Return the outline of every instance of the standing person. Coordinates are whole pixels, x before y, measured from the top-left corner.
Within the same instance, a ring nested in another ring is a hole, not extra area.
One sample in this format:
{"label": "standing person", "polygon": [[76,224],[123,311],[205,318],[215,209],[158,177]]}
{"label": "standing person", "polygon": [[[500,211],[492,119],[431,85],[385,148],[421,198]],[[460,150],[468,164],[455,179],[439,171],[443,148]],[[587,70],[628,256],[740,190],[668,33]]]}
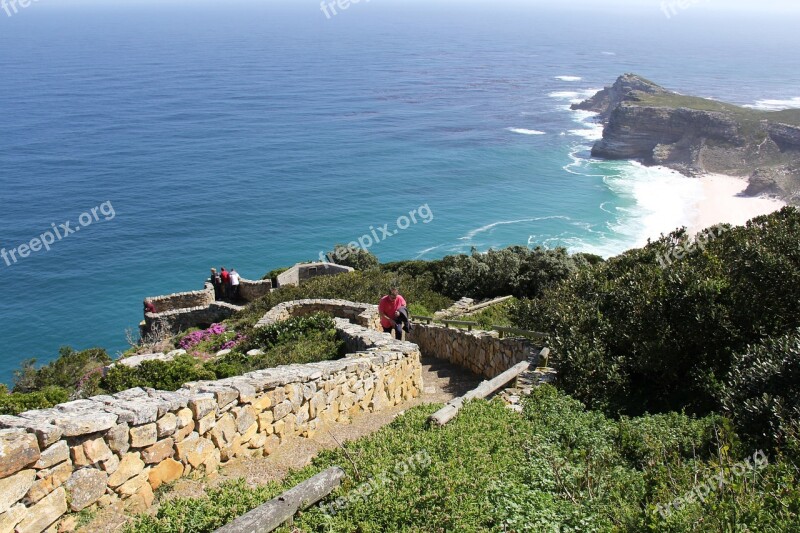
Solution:
{"label": "standing person", "polygon": [[407,305],[405,299],[400,295],[398,287],[392,287],[388,295],[381,298],[378,308],[380,317],[381,325],[385,333],[391,333],[393,330],[396,339],[402,339],[403,330],[402,329],[402,323],[398,320],[399,316],[399,309]]}
{"label": "standing person", "polygon": [[222,281],[220,276],[215,268],[211,268],[211,282],[214,289],[215,301],[218,301],[222,299]]}
{"label": "standing person", "polygon": [[230,279],[231,289],[231,295],[230,297],[232,301],[237,301],[239,297],[240,280],[240,276],[236,270],[232,268],[229,275]]}
{"label": "standing person", "polygon": [[230,275],[223,265],[220,274],[222,299],[225,300],[229,297],[229,293]]}

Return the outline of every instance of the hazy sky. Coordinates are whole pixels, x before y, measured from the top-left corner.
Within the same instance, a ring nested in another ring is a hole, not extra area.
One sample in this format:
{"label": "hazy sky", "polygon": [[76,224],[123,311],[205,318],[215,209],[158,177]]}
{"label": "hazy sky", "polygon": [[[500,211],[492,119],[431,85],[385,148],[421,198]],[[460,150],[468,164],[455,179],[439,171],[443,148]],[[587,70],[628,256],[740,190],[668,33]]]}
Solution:
{"label": "hazy sky", "polygon": [[[658,8],[665,3],[679,6],[682,2],[689,9],[700,7],[717,10],[734,9],[745,9],[755,11],[791,10],[800,12],[800,2],[796,0],[360,0],[360,2],[391,3],[408,5],[437,3],[447,5],[482,4],[488,7],[495,7],[505,4],[524,4],[534,7],[589,7],[597,9],[606,9],[611,7],[636,8]],[[319,3],[319,0],[31,0],[36,3],[53,5],[90,4],[112,5],[127,4],[132,5],[173,4],[194,4],[203,3],[230,4],[234,3],[287,4]],[[9,3],[14,0],[4,0]]]}

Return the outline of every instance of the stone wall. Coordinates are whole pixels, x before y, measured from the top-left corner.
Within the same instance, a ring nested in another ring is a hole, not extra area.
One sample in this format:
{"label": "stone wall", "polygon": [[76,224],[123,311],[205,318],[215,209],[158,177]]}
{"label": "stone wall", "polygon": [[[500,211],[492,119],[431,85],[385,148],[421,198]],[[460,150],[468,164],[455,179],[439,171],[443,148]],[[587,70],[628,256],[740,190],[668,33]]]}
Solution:
{"label": "stone wall", "polygon": [[290,436],[311,437],[324,423],[345,422],[361,411],[378,411],[417,396],[423,388],[419,349],[411,343],[396,341],[386,335],[337,318],[338,333],[355,352],[339,360],[277,367],[217,381],[189,383],[175,393],[137,388],[111,395],[73,401],[50,409],[29,411],[16,416],[0,416],[0,531],[40,532],[50,527],[69,510],[77,511],[94,506],[105,507],[122,499],[130,510],[142,511],[152,503],[157,487],[194,472],[209,472],[232,458],[269,455]]}
{"label": "stone wall", "polygon": [[242,307],[225,302],[212,301],[209,305],[179,309],[156,313],[145,313],[145,318],[140,327],[140,336],[145,339],[157,332],[163,332],[172,335],[193,327],[206,326],[230,318],[233,314],[242,309]]}
{"label": "stone wall", "polygon": [[215,301],[213,286],[210,283],[206,282],[203,290],[178,293],[168,295],[145,298],[145,302],[150,302],[154,304],[157,313],[162,313],[175,310],[208,306],[210,304]]}
{"label": "stone wall", "polygon": [[268,279],[266,280],[252,280],[240,279],[240,285],[239,294],[240,298],[246,302],[251,302],[271,292],[272,288],[272,281]]}
{"label": "stone wall", "polygon": [[[206,326],[226,319],[244,307],[225,302],[215,301],[214,289],[210,281],[205,281],[203,290],[173,294],[148,298],[144,302],[152,302],[156,309],[156,313],[145,313],[144,319],[140,325],[140,338],[149,339],[158,334],[164,333],[172,335],[193,327]],[[240,286],[240,298],[246,302],[251,302],[269,293],[272,289],[272,280],[251,280],[241,279]]]}
{"label": "stone wall", "polygon": [[334,275],[351,272],[355,269],[332,263],[319,262],[317,263],[303,263],[294,265],[293,267],[282,273],[277,278],[278,286],[295,285],[301,285],[304,281],[321,276]]}
{"label": "stone wall", "polygon": [[307,299],[292,301],[278,304],[261,318],[256,326],[264,326],[296,316],[305,316],[319,312],[328,313],[335,317],[346,319],[354,323],[370,329],[381,331],[379,314],[377,305],[357,303],[338,299]]}
{"label": "stone wall", "polygon": [[493,378],[517,363],[528,360],[540,351],[530,339],[516,337],[500,339],[496,332],[480,331],[476,330],[470,331],[433,324],[429,325],[415,323],[413,329],[407,336],[407,340],[418,345],[422,355],[440,358],[467,369],[476,374],[489,378]]}

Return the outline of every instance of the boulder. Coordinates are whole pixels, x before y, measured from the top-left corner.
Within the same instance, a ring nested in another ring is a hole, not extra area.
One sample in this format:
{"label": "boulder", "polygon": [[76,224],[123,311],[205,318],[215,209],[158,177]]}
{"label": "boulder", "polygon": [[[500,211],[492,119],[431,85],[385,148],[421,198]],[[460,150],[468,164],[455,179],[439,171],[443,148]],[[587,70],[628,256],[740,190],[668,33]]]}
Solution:
{"label": "boulder", "polygon": [[108,477],[106,473],[100,470],[92,468],[85,468],[74,472],[65,485],[69,495],[70,510],[77,512],[85,508],[99,500],[105,493]]}

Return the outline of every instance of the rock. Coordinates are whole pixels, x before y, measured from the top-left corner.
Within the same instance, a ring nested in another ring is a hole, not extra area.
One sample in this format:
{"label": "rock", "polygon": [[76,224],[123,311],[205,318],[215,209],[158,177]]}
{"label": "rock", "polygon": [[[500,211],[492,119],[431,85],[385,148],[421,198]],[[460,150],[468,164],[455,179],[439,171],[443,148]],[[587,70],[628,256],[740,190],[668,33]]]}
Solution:
{"label": "rock", "polygon": [[176,432],[173,436],[174,442],[179,442],[183,440],[194,432],[195,428],[195,424],[193,420],[191,420],[188,425],[176,431]]}
{"label": "rock", "polygon": [[40,459],[40,451],[38,441],[35,435],[28,433],[22,429],[7,429],[5,430],[0,430],[0,478],[4,478],[21,470],[26,467],[35,463]]}
{"label": "rock", "polygon": [[141,513],[145,512],[152,504],[154,500],[154,494],[152,488],[148,483],[143,484],[139,490],[126,501],[126,507],[130,512]]}
{"label": "rock", "polygon": [[176,425],[177,429],[181,429],[187,426],[193,422],[193,411],[187,407],[180,410],[176,413]]}
{"label": "rock", "polygon": [[106,439],[111,450],[121,455],[126,453],[130,447],[130,443],[129,426],[125,423],[116,425],[106,433]]}
{"label": "rock", "polygon": [[81,444],[72,447],[72,461],[77,466],[88,466],[99,462],[108,460],[112,457],[113,453],[101,436],[95,438],[86,440]]}
{"label": "rock", "polygon": [[114,488],[119,486],[126,482],[129,479],[140,474],[145,467],[145,464],[140,457],[139,453],[135,452],[124,454],[119,466],[113,474],[108,479],[108,486]]}
{"label": "rock", "polygon": [[13,506],[7,511],[4,513],[0,514],[0,532],[12,532],[17,525],[27,516],[28,510],[24,504],[20,503]]}
{"label": "rock", "polygon": [[174,452],[174,441],[171,437],[157,442],[151,446],[141,451],[142,458],[146,464],[151,464],[158,463],[172,456]]}
{"label": "rock", "polygon": [[58,533],[69,533],[74,532],[77,528],[79,523],[78,516],[72,515],[64,518],[59,522],[58,527]]}
{"label": "rock", "polygon": [[236,420],[236,431],[242,433],[256,421],[256,417],[255,410],[249,406],[244,406],[234,410],[233,413]]}
{"label": "rock", "polygon": [[76,415],[75,413],[68,413],[54,418],[52,422],[63,430],[63,435],[69,437],[86,435],[107,430],[113,427],[117,422],[117,415],[109,413],[96,412],[91,414]]}
{"label": "rock", "polygon": [[211,429],[216,425],[217,421],[215,412],[210,412],[204,417],[197,421],[197,432],[202,435]]}
{"label": "rock", "polygon": [[293,409],[293,405],[290,400],[285,400],[273,408],[273,416],[276,421],[280,420],[290,413],[291,413]]}
{"label": "rock", "polygon": [[252,406],[255,410],[259,412],[264,410],[272,406],[272,396],[267,394],[261,396],[254,400]]}
{"label": "rock", "polygon": [[24,497],[33,484],[36,475],[36,471],[32,469],[26,469],[6,478],[0,479],[0,513],[6,512],[15,504]]}
{"label": "rock", "polygon": [[39,460],[35,463],[34,468],[39,469],[43,469],[51,467],[70,458],[70,451],[69,447],[65,441],[59,441],[41,452]]}
{"label": "rock", "polygon": [[269,434],[273,432],[273,427],[274,417],[272,411],[265,411],[258,416],[259,431],[264,433]]}
{"label": "rock", "polygon": [[225,349],[217,352],[216,352],[215,356],[217,357],[221,357],[229,354],[232,353],[232,349]]}
{"label": "rock", "polygon": [[171,458],[167,458],[159,464],[151,469],[148,476],[149,483],[154,490],[159,488],[163,483],[169,483],[178,479],[183,475],[184,467],[182,463]]}
{"label": "rock", "polygon": [[116,455],[111,455],[113,456],[109,459],[100,463],[101,468],[109,475],[116,471],[119,466],[120,462],[120,458]]}
{"label": "rock", "polygon": [[102,497],[105,493],[108,477],[106,473],[100,470],[89,468],[85,468],[74,472],[65,485],[69,495],[70,509],[77,512],[94,503]]}
{"label": "rock", "polygon": [[216,446],[216,447],[221,448],[225,447],[229,443],[230,443],[237,429],[232,413],[227,413],[222,416],[209,433],[209,436]]}
{"label": "rock", "polygon": [[73,472],[73,467],[70,462],[65,462],[48,469],[41,470],[37,472],[37,479],[33,484],[26,495],[27,499],[34,503],[37,502],[65,483],[69,479]]}
{"label": "rock", "polygon": [[195,468],[204,463],[208,458],[215,448],[212,442],[205,438],[201,437],[195,433],[176,445],[178,459],[185,464],[188,464]]}
{"label": "rock", "polygon": [[275,435],[269,435],[266,439],[263,445],[264,455],[269,455],[273,453],[277,448],[280,444],[280,438]]}
{"label": "rock", "polygon": [[209,414],[209,413],[216,412],[218,406],[213,394],[203,393],[205,394],[198,394],[189,400],[188,406],[192,413],[194,419],[198,421]]}
{"label": "rock", "polygon": [[255,436],[258,431],[258,423],[254,422],[245,432],[241,434],[241,442],[248,442]]}
{"label": "rock", "polygon": [[118,494],[124,497],[132,495],[138,491],[143,485],[148,484],[149,475],[150,469],[148,468],[128,480],[120,486],[115,489]]}
{"label": "rock", "polygon": [[257,349],[252,349],[247,352],[246,355],[250,357],[254,357],[259,356],[264,354],[263,350]]}
{"label": "rock", "polygon": [[131,443],[131,447],[138,448],[149,446],[153,444],[157,441],[157,425],[154,423],[150,423],[142,426],[132,427],[130,429]]}
{"label": "rock", "polygon": [[62,487],[60,487],[34,505],[29,508],[26,517],[21,521],[17,527],[16,533],[38,533],[42,532],[67,512],[66,490]]}
{"label": "rock", "polygon": [[157,421],[157,435],[159,439],[172,435],[176,431],[177,427],[177,416],[172,413],[167,413]]}

